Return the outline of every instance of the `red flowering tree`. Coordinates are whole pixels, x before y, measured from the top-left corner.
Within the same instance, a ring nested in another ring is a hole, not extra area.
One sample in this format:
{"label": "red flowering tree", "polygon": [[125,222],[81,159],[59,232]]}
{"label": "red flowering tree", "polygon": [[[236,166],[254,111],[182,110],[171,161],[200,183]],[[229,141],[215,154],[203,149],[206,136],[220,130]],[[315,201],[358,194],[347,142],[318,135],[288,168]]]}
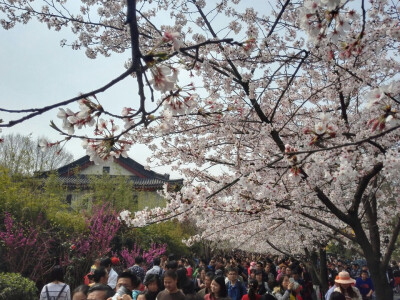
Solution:
{"label": "red flowering tree", "polygon": [[129,268],[135,264],[135,257],[142,256],[146,264],[149,265],[151,264],[154,258],[159,257],[165,253],[167,249],[167,245],[165,244],[159,245],[154,243],[147,251],[141,249],[138,245],[134,244],[131,250],[124,247],[119,253],[114,252],[113,255],[118,256],[122,258],[121,262],[124,268]]}
{"label": "red flowering tree", "polygon": [[[82,6],[74,14],[66,1],[46,2],[38,9],[40,1],[17,0],[0,3],[0,10],[4,12],[2,26],[8,30],[18,22],[26,23],[34,17],[56,31],[69,25],[78,38],[71,43],[61,42],[75,49],[84,48],[88,57],[94,58],[99,54],[121,53],[128,48],[132,55],[120,76],[97,90],[38,109],[16,110],[2,110],[12,113],[26,112],[27,116],[11,118],[0,126],[10,127],[59,106],[58,116],[63,122],[51,125],[68,139],[74,137],[83,138],[86,151],[96,163],[126,154],[133,143],[152,143],[153,159],[163,164],[172,164],[186,175],[186,184],[179,193],[171,193],[165,188],[168,206],[134,213],[125,212],[120,216],[131,226],[141,226],[176,217],[182,219],[192,218],[204,232],[192,239],[231,240],[234,244],[260,251],[270,251],[272,245],[293,254],[314,248],[317,243],[335,239],[352,246],[366,258],[378,299],[392,299],[392,292],[386,280],[386,269],[400,231],[400,204],[399,197],[400,159],[398,153],[400,88],[398,76],[400,68],[398,56],[400,33],[398,8],[390,1],[288,0],[258,7],[256,1],[224,0],[217,3],[200,0],[168,0],[160,2],[134,0],[97,2],[82,0]],[[135,77],[138,97],[134,104],[123,107],[120,115],[109,113],[105,105],[100,105],[100,93],[129,76]],[[93,126],[92,137],[76,133],[84,126]],[[61,107],[79,100],[79,111]],[[55,144],[43,140],[41,146],[45,148]],[[259,236],[264,234],[268,236],[260,241]]]}
{"label": "red flowering tree", "polygon": [[[51,252],[53,238],[50,234],[43,232],[39,229],[42,226],[36,226],[33,224],[26,225],[15,221],[10,213],[5,212],[4,217],[4,231],[0,231],[0,243],[2,247],[2,263],[7,271],[10,272],[19,273],[35,281],[43,280],[45,275],[51,270],[53,263]],[[44,223],[43,220],[38,222]]]}
{"label": "red flowering tree", "polygon": [[105,204],[98,207],[93,207],[92,213],[86,216],[87,230],[78,236],[72,236],[68,241],[63,244],[64,248],[64,254],[61,261],[61,265],[66,266],[68,281],[73,286],[77,286],[82,283],[84,277],[89,271],[95,259],[108,256],[111,252],[111,242],[116,235],[120,227],[120,223],[118,219],[118,215],[109,205]]}

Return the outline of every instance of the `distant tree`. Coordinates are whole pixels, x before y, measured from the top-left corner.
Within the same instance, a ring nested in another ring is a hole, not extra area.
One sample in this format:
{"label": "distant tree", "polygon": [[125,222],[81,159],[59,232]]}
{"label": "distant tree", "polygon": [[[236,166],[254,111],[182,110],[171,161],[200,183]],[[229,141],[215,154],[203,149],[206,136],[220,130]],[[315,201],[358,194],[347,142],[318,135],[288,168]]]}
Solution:
{"label": "distant tree", "polygon": [[35,140],[31,135],[10,134],[2,137],[4,140],[0,145],[0,164],[8,169],[11,174],[15,174],[30,175],[37,171],[47,171],[55,169],[69,163],[73,160],[73,155],[63,149],[60,145],[56,145],[53,147],[39,147],[39,144],[44,142],[47,139],[40,137]]}

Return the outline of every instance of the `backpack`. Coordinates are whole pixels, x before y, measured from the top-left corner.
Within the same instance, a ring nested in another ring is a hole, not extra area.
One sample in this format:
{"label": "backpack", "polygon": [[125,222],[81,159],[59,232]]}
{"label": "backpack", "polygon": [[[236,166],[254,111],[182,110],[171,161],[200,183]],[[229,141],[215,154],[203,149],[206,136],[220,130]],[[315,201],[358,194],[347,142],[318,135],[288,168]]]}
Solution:
{"label": "backpack", "polygon": [[45,287],[46,292],[46,296],[48,300],[58,300],[64,290],[67,285],[68,284],[64,284],[64,285],[56,297],[52,296],[50,297],[47,285]]}

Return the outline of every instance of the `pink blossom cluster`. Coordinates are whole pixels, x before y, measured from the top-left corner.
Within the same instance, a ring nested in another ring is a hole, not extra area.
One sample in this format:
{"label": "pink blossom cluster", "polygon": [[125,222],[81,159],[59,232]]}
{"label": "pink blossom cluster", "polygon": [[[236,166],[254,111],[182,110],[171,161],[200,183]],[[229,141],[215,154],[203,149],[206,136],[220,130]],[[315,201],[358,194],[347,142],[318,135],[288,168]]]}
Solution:
{"label": "pink blossom cluster", "polygon": [[167,246],[168,245],[164,244],[159,245],[155,243],[153,243],[147,251],[141,249],[138,245],[134,244],[131,250],[124,248],[119,252],[119,255],[117,253],[113,253],[114,256],[119,256],[122,258],[122,263],[126,269],[127,268],[133,266],[135,262],[135,257],[140,256],[142,256],[144,260],[148,267],[151,263],[152,263],[154,258],[159,257],[165,253],[166,253]]}
{"label": "pink blossom cluster", "polygon": [[32,247],[37,241],[37,237],[38,233],[34,228],[30,231],[29,235],[26,234],[24,228],[17,225],[14,221],[10,213],[6,212],[5,211],[4,218],[5,231],[0,231],[0,238],[6,246],[11,248],[16,249],[23,247]]}
{"label": "pink blossom cluster", "polygon": [[[101,257],[109,253],[111,249],[111,242],[120,227],[120,223],[117,217],[117,213],[112,210],[107,203],[98,207],[94,207],[90,217],[86,218],[86,222],[88,227],[88,232],[76,237],[70,242],[73,247],[71,247],[72,253],[74,255],[82,256]],[[66,260],[64,264],[69,263]]]}

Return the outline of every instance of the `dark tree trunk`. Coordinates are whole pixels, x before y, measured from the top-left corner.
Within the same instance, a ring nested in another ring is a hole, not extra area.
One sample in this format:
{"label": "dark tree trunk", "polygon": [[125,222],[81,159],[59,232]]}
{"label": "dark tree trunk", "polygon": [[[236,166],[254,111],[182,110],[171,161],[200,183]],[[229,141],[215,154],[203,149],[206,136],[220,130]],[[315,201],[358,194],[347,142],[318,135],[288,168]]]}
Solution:
{"label": "dark tree trunk", "polygon": [[315,251],[313,251],[310,253],[306,248],[305,251],[307,259],[306,265],[311,277],[313,285],[317,285],[319,286],[321,285],[319,277],[319,276],[318,256]]}
{"label": "dark tree trunk", "polygon": [[[305,252],[309,261],[308,268],[314,285],[318,285],[320,287],[320,291],[324,296],[329,288],[328,284],[327,263],[326,256],[326,252],[324,248],[320,248],[318,254],[315,250],[310,253],[306,248]],[[319,257],[319,262],[318,260]]]}
{"label": "dark tree trunk", "polygon": [[393,291],[388,281],[386,273],[386,266],[382,266],[378,258],[374,257],[366,257],[368,267],[375,289],[376,300],[387,300],[385,299],[392,300],[393,298]]}
{"label": "dark tree trunk", "polygon": [[327,292],[329,288],[328,281],[327,261],[326,256],[326,252],[325,248],[320,247],[319,251],[320,265],[320,276],[321,286],[321,290],[323,293],[324,296],[326,292]]}

